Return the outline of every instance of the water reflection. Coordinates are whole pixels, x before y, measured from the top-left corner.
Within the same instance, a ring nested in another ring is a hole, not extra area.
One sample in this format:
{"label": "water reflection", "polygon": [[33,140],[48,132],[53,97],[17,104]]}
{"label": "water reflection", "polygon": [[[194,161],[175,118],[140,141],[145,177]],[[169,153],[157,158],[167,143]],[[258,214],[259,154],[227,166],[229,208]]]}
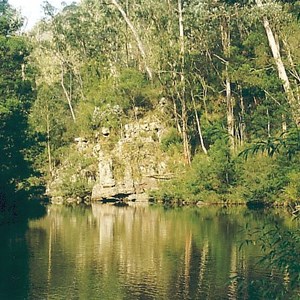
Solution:
{"label": "water reflection", "polygon": [[28,279],[28,254],[26,246],[25,233],[27,228],[25,224],[22,223],[17,226],[10,224],[0,226],[1,247],[0,263],[1,268],[0,277],[0,299],[26,299],[27,295]]}
{"label": "water reflection", "polygon": [[137,206],[122,208],[98,204],[94,204],[91,208],[79,207],[70,208],[50,206],[46,218],[30,222],[30,228],[27,233],[27,241],[29,249],[29,287],[28,298],[33,299],[234,299],[258,299],[257,291],[246,284],[240,289],[237,279],[230,281],[230,277],[238,276],[248,283],[261,277],[265,278],[270,273],[256,264],[258,254],[256,248],[250,247],[239,250],[239,246],[244,237],[241,229],[246,222],[253,228],[270,216],[248,211],[243,208],[228,209],[216,208],[165,210],[161,208]]}
{"label": "water reflection", "polygon": [[11,198],[8,202],[3,205],[10,209],[5,210],[7,211],[0,210],[0,235],[1,239],[0,256],[0,264],[1,268],[0,277],[0,299],[27,299],[29,286],[30,285],[28,277],[29,271],[29,256],[26,237],[26,233],[28,230],[28,220],[42,217],[45,213],[45,207],[37,200],[30,201],[25,198],[22,198],[23,194],[17,198]]}

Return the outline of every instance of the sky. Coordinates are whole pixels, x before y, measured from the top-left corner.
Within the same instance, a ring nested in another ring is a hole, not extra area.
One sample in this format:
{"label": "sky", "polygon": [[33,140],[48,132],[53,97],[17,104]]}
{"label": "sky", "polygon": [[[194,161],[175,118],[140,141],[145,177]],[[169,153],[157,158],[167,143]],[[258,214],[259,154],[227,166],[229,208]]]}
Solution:
{"label": "sky", "polygon": [[[26,17],[25,24],[25,30],[30,30],[36,22],[42,18],[43,17],[42,4],[45,0],[8,0],[9,4],[13,6],[14,8],[19,9],[20,9],[23,16]],[[70,4],[73,2],[79,2],[79,0],[48,0],[48,2],[58,9],[62,8],[61,2],[65,2],[66,4]]]}

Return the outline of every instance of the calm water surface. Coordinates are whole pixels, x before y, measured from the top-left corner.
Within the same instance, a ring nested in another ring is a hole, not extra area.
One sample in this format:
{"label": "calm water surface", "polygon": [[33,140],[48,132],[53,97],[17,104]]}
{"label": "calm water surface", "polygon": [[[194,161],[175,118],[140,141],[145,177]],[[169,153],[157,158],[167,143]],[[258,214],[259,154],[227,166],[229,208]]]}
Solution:
{"label": "calm water surface", "polygon": [[[260,254],[254,245],[238,249],[245,236],[243,230],[246,224],[252,228],[276,221],[282,226],[293,226],[289,222],[290,218],[276,213],[251,211],[244,208],[192,208],[166,210],[161,207],[135,206],[119,208],[108,205],[95,204],[91,207],[73,207],[49,206],[47,215],[40,219],[32,221],[25,228],[18,224],[7,226],[1,226],[0,231],[2,242],[1,246],[0,299],[220,299],[262,299],[250,282],[258,280],[281,280],[280,275],[276,276],[257,263]],[[229,279],[237,275],[244,283],[241,289],[237,281]]]}

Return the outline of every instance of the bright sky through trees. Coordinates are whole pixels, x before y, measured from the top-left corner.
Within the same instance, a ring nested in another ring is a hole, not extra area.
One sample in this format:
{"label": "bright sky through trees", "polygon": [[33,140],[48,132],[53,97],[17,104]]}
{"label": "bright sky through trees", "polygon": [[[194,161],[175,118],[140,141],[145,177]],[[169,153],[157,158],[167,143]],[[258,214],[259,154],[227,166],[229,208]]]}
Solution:
{"label": "bright sky through trees", "polygon": [[[33,27],[33,26],[37,21],[43,17],[43,12],[42,5],[44,1],[45,0],[9,0],[9,3],[14,7],[21,11],[22,15],[26,18],[25,23],[24,25],[26,30],[27,30]],[[79,2],[79,0],[49,0],[48,2],[50,3],[57,8],[61,8],[63,2],[67,4],[71,4],[73,2]]]}

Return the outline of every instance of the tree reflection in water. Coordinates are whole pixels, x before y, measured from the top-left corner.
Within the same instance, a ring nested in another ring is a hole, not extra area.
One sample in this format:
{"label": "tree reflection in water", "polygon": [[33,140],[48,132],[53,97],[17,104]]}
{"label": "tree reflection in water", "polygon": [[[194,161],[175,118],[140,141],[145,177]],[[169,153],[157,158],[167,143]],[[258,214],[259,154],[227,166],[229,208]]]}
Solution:
{"label": "tree reflection in water", "polygon": [[[250,245],[239,250],[240,243],[245,237],[241,229],[247,223],[254,228],[263,223],[269,218],[270,214],[248,211],[245,207],[226,209],[222,208],[180,209],[165,210],[161,207],[135,206],[122,208],[94,203],[91,208],[81,207],[49,207],[48,215],[42,219],[30,222],[30,228],[28,232],[30,280],[30,297],[47,297],[53,299],[69,298],[90,299],[252,299],[259,298],[259,290],[251,286],[250,282],[261,279],[282,281],[284,276],[275,274],[272,279],[269,275],[271,271],[257,264],[259,255],[257,247]],[[235,280],[229,279],[237,275]],[[242,289],[240,283],[243,279]]]}

